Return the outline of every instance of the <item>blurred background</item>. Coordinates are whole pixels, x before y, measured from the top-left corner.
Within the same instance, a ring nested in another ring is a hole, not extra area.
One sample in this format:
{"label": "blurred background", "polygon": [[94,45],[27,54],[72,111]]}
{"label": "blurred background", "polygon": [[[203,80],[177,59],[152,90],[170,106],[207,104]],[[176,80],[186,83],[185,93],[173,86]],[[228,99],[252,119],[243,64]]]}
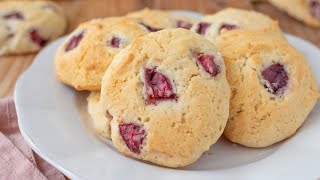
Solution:
{"label": "blurred background", "polygon": [[157,9],[175,9],[195,11],[208,14],[213,13],[227,7],[232,7],[255,10],[266,14],[274,19],[279,21],[281,28],[286,32],[305,38],[320,47],[320,29],[309,27],[287,15],[285,12],[279,10],[270,4],[265,0],[56,0],[55,2],[62,7],[69,21],[68,33],[73,30],[79,23],[93,18],[109,16],[115,16],[124,15],[131,11],[133,11],[147,7]]}

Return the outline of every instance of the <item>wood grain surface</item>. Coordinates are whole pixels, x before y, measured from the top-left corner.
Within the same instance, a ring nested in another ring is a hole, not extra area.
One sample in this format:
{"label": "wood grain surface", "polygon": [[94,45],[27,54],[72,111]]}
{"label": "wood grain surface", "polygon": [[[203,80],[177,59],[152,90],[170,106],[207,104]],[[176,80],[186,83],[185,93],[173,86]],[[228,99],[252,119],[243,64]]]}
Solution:
{"label": "wood grain surface", "polygon": [[[175,9],[190,10],[205,13],[213,13],[225,7],[234,7],[246,9],[253,9],[267,14],[273,18],[279,20],[282,29],[286,32],[299,36],[312,42],[320,48],[320,29],[311,28],[288,16],[285,13],[278,10],[262,0],[255,1],[249,0],[55,0],[62,7],[69,22],[67,33],[72,31],[79,23],[93,18],[111,16],[120,16],[132,11],[147,7],[159,9]],[[15,83],[20,74],[28,68],[32,62],[35,55],[31,54],[30,55],[12,56],[0,57],[0,97],[12,96]]]}

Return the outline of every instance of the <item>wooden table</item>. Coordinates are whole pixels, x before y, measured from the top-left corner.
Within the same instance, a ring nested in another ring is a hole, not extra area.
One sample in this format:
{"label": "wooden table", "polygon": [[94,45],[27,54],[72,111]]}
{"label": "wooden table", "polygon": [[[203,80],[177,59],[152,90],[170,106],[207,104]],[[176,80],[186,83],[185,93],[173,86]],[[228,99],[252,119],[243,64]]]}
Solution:
{"label": "wooden table", "polygon": [[[250,3],[250,0],[55,0],[64,10],[69,22],[68,32],[72,31],[79,23],[93,18],[109,16],[116,16],[123,15],[131,11],[137,10],[146,7],[161,9],[176,9],[191,10],[206,13],[213,13],[225,7],[235,7],[260,11],[269,15],[273,18],[279,20],[281,26],[284,31],[301,37],[310,41],[320,47],[320,29],[311,28],[291,18],[284,13],[279,11],[267,3],[264,2]],[[20,74],[29,67],[32,62],[35,55],[14,56],[0,57],[0,97],[12,96],[15,83]]]}

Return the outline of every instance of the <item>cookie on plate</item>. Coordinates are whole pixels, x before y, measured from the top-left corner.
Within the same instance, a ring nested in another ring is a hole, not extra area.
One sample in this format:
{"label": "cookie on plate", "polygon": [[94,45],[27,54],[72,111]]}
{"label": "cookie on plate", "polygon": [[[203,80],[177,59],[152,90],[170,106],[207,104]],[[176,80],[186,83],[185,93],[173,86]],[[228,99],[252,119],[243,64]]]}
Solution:
{"label": "cookie on plate", "polygon": [[278,24],[278,22],[273,20],[269,17],[263,14],[253,11],[239,9],[231,8],[227,8],[220,11],[215,14],[209,15],[204,16],[201,20],[192,27],[192,31],[193,31],[205,36],[210,41],[214,42],[218,36],[227,31],[238,29],[249,29],[262,31],[271,33],[276,36],[283,37],[283,34]]}
{"label": "cookie on plate", "polygon": [[228,138],[233,142],[237,143],[250,147],[265,147],[283,140],[293,135],[303,123],[314,106],[318,97],[318,89],[316,80],[308,64],[303,55],[290,45],[287,41],[262,32],[246,30],[236,30],[224,33],[217,39],[217,45],[224,58],[227,69],[227,78],[231,88],[232,92],[230,103],[230,116],[224,134]]}
{"label": "cookie on plate", "polygon": [[0,2],[0,25],[1,23],[0,32],[0,55],[9,54],[23,54],[35,52],[42,48],[44,46],[50,41],[55,39],[64,33],[66,28],[66,19],[62,14],[58,6],[51,2],[45,1],[35,1],[31,2],[15,1],[7,1],[5,2]]}
{"label": "cookie on plate", "polygon": [[280,9],[284,11],[291,16],[301,21],[310,26],[316,27],[320,27],[320,0],[268,0],[271,4]]}
{"label": "cookie on plate", "polygon": [[100,102],[104,110],[113,116],[111,123],[111,137],[114,144],[119,151],[128,156],[152,162],[161,165],[171,167],[178,167],[185,166],[195,161],[217,141],[223,132],[228,117],[230,92],[225,72],[225,66],[222,57],[213,44],[201,36],[188,30],[179,28],[159,31],[136,39],[127,47],[118,53],[103,77]]}
{"label": "cookie on plate", "polygon": [[56,74],[61,81],[73,87],[78,90],[88,90],[95,91],[100,90],[102,76],[108,67],[112,60],[114,55],[129,44],[134,38],[150,33],[142,26],[133,19],[122,17],[111,17],[113,18],[97,19],[80,24],[78,28],[71,33],[64,43],[61,44],[56,54],[55,61]]}
{"label": "cookie on plate", "polygon": [[104,137],[110,139],[111,132],[110,129],[110,121],[112,120],[112,116],[106,111],[105,113],[101,107],[100,102],[100,92],[98,91],[91,91],[87,99],[88,103],[88,111],[93,121],[94,128],[96,132],[97,132]]}
{"label": "cookie on plate", "polygon": [[159,30],[171,28],[179,28],[190,29],[192,26],[196,21],[195,19],[191,18],[181,15],[166,11],[162,10],[153,10],[146,8],[145,9],[138,11],[130,13],[126,16],[139,19],[141,24],[144,26],[151,32],[159,31]]}

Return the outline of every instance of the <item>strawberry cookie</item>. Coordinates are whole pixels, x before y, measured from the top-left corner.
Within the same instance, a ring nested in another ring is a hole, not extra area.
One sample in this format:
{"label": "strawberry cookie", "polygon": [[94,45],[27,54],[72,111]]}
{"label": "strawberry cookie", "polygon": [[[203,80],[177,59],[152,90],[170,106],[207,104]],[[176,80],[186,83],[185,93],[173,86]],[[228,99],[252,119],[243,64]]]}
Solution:
{"label": "strawberry cookie", "polygon": [[250,147],[266,147],[283,140],[293,135],[305,121],[318,99],[318,89],[316,79],[303,55],[290,45],[287,41],[262,32],[245,30],[237,30],[227,32],[220,36],[217,42],[218,47],[224,58],[227,69],[227,76],[232,92],[230,103],[230,116],[224,134],[233,142],[237,143]]}
{"label": "strawberry cookie", "polygon": [[56,54],[55,61],[55,69],[59,80],[73,87],[77,90],[87,90],[96,91],[100,90],[101,82],[102,77],[112,60],[114,55],[129,44],[134,38],[150,33],[134,19],[123,17],[111,17],[113,18],[96,19],[80,24],[78,28],[71,33],[64,43],[61,44]]}
{"label": "strawberry cookie", "polygon": [[62,35],[65,31],[67,23],[65,18],[62,14],[58,6],[51,2],[47,1],[34,1],[30,2],[22,1],[6,1],[0,3],[0,55],[9,54],[23,54],[35,52],[45,46],[48,42],[57,38]]}
{"label": "strawberry cookie", "polygon": [[208,15],[204,16],[201,20],[192,27],[192,31],[197,32],[197,33],[205,36],[209,41],[215,42],[216,38],[220,35],[227,31],[238,29],[248,29],[262,31],[267,32],[279,37],[283,37],[282,32],[278,25],[278,22],[273,20],[269,17],[263,14],[253,11],[231,8],[226,8],[212,15]]}
{"label": "strawberry cookie", "polygon": [[230,89],[226,77],[226,70],[223,59],[213,44],[201,36],[188,30],[180,28],[158,31],[136,39],[128,46],[117,54],[103,77],[100,101],[103,110],[112,116],[111,125],[111,138],[116,148],[124,155],[170,167],[182,167],[194,162],[217,141],[223,132],[228,118],[229,110]]}
{"label": "strawberry cookie", "polygon": [[190,29],[192,26],[196,21],[195,19],[191,18],[181,15],[162,10],[154,10],[146,8],[145,9],[138,11],[130,13],[126,16],[136,18],[140,20],[140,24],[142,25],[151,32],[155,32],[163,29],[174,28],[179,28]]}
{"label": "strawberry cookie", "polygon": [[271,4],[280,9],[284,11],[291,16],[301,21],[310,26],[316,27],[320,28],[320,0],[268,0]]}

